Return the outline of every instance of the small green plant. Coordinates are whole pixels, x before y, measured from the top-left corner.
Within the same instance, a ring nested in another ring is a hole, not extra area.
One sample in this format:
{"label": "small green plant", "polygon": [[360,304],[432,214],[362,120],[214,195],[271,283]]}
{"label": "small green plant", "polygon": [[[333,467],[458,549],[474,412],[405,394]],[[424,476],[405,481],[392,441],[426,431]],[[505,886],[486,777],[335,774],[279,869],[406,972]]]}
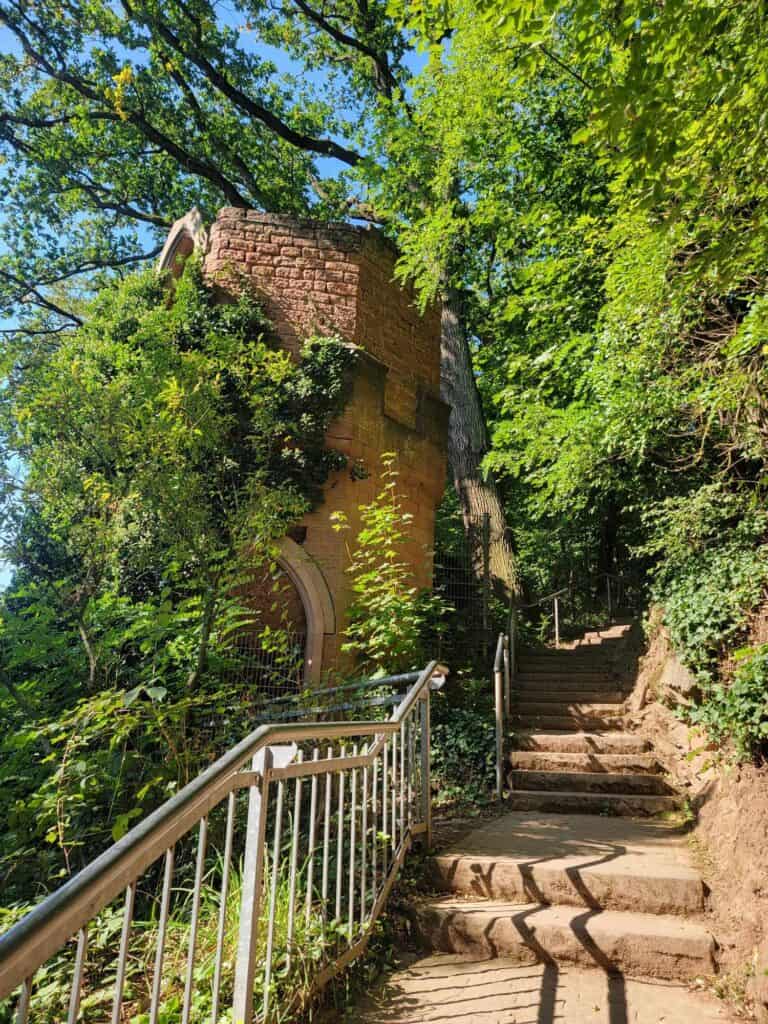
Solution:
{"label": "small green plant", "polygon": [[711,684],[706,691],[702,702],[687,713],[688,719],[694,724],[702,726],[715,741],[732,740],[737,758],[747,758],[765,750],[768,740],[768,643],[753,647],[743,648],[735,652],[736,667],[731,679],[727,681],[719,680]]}
{"label": "small green plant", "polygon": [[[348,572],[352,580],[353,599],[348,610],[348,618],[342,650],[356,655],[361,669],[367,673],[383,672],[392,673],[415,668],[425,660],[423,639],[429,628],[439,624],[448,609],[442,598],[415,585],[413,569],[406,559],[405,552],[413,517],[403,510],[398,491],[397,457],[393,452],[382,455],[382,489],[370,503],[359,507],[360,528],[349,556]],[[350,530],[350,521],[344,512],[336,511],[331,516],[333,527],[339,533]]]}

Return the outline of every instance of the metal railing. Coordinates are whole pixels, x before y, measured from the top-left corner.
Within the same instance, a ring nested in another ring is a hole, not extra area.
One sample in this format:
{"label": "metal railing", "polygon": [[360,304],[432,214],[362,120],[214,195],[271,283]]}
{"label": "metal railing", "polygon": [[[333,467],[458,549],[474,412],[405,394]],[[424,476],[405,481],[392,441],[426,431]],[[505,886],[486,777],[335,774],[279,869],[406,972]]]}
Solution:
{"label": "metal railing", "polygon": [[[408,681],[409,689],[386,721],[275,723],[258,728],[0,937],[0,1014],[14,1012],[17,1024],[33,1022],[180,1021],[269,1022],[292,1012],[298,988],[307,1000],[364,950],[414,837],[431,838],[430,746],[430,691],[439,687],[447,670],[434,661],[418,673],[374,681],[377,686]],[[55,1006],[51,999],[51,979],[69,979],[67,1005]]]}
{"label": "metal railing", "polygon": [[[596,575],[592,578],[604,595],[608,621],[613,623],[615,610],[620,608],[627,597],[627,582],[632,583],[627,577],[616,574],[605,572]],[[573,606],[574,588],[572,583],[551,593],[525,604],[518,605],[520,610],[527,610],[552,603],[552,616],[554,643],[556,648],[560,648],[561,634],[561,609],[562,601],[566,596]]]}
{"label": "metal railing", "polygon": [[510,648],[510,635],[500,633],[497,642],[493,670],[495,723],[496,781],[497,798],[500,802],[503,798],[504,768],[507,729],[510,718],[512,695],[512,682],[514,670],[513,652]]}

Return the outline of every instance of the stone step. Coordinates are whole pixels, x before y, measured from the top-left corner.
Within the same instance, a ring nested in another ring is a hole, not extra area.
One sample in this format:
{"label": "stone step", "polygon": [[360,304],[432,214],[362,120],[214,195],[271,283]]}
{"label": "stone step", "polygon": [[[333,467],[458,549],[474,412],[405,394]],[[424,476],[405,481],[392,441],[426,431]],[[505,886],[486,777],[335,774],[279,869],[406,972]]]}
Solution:
{"label": "stone step", "polygon": [[602,732],[574,731],[529,732],[522,730],[514,734],[511,741],[513,748],[523,751],[588,754],[637,754],[647,752],[652,748],[648,739],[628,733],[606,731]]}
{"label": "stone step", "polygon": [[574,813],[636,817],[646,817],[679,811],[684,803],[681,797],[672,795],[637,795],[570,791],[514,790],[507,798],[507,806],[514,811],[538,811],[570,814]]}
{"label": "stone step", "polygon": [[691,862],[691,853],[685,830],[666,820],[613,817],[599,815],[509,812],[483,822],[457,836],[431,859],[430,871],[438,890],[470,897],[587,906],[596,909],[626,909],[646,913],[694,914],[703,910],[704,888],[700,875]]}
{"label": "stone step", "polygon": [[662,767],[653,754],[639,753],[618,753],[607,754],[588,752],[567,752],[530,750],[510,752],[509,759],[512,769],[531,771],[599,772],[614,773],[643,773],[656,774],[662,772]]}
{"label": "stone step", "polygon": [[743,1019],[731,1015],[720,1000],[703,990],[691,991],[690,985],[631,978],[597,969],[570,965],[560,969],[551,963],[524,964],[502,957],[484,960],[469,959],[453,954],[435,954],[421,958],[400,956],[394,968],[367,988],[359,1003],[343,1016],[347,1024],[541,1024],[702,1024],[743,1024]]}
{"label": "stone step", "polygon": [[614,659],[601,658],[597,659],[569,655],[560,657],[519,658],[517,664],[517,672],[524,674],[531,672],[538,673],[543,672],[584,673],[610,674],[614,672]]}
{"label": "stone step", "polygon": [[473,958],[506,957],[520,962],[571,963],[621,972],[630,976],[676,980],[690,979],[713,972],[715,943],[711,934],[703,925],[672,916],[612,911],[596,911],[564,906],[544,906],[535,903],[471,902],[448,898],[413,906],[410,910],[415,932],[424,947],[435,952],[454,953]]}
{"label": "stone step", "polygon": [[561,714],[578,716],[609,717],[620,716],[620,704],[593,701],[582,703],[561,698],[557,701],[541,701],[536,695],[536,699],[518,700],[515,706],[515,710],[518,715]]}
{"label": "stone step", "polygon": [[544,732],[563,731],[608,731],[615,730],[621,726],[621,715],[613,714],[591,715],[583,714],[565,713],[515,714],[510,725],[513,730],[529,731],[540,730]]}
{"label": "stone step", "polygon": [[586,689],[601,691],[614,691],[622,684],[617,676],[608,673],[591,675],[581,674],[568,675],[564,673],[540,674],[519,674],[514,677],[512,684],[513,691],[524,691],[532,688],[539,689],[548,689],[564,691]]}
{"label": "stone step", "polygon": [[653,774],[598,772],[514,770],[509,773],[510,788],[514,791],[536,791],[582,793],[663,796],[674,795],[674,791],[661,775]]}
{"label": "stone step", "polygon": [[576,906],[657,914],[689,915],[702,913],[704,909],[704,887],[699,873],[685,864],[661,861],[643,852],[625,853],[621,847],[601,853],[599,849],[590,854],[538,859],[504,854],[483,856],[452,853],[437,855],[429,860],[429,878],[436,891],[495,900]]}
{"label": "stone step", "polygon": [[614,710],[616,705],[622,705],[626,698],[622,690],[603,690],[602,692],[594,690],[552,690],[548,688],[537,690],[520,690],[517,694],[513,694],[514,707],[521,710],[532,703],[551,706],[554,711],[559,708],[601,708],[605,705],[610,705]]}

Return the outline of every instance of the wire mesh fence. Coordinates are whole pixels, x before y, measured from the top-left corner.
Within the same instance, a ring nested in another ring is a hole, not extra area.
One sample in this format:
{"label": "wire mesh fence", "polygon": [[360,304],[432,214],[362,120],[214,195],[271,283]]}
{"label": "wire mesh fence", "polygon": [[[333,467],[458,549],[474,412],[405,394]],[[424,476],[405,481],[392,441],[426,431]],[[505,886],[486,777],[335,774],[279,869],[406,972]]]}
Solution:
{"label": "wire mesh fence", "polygon": [[451,608],[448,626],[436,640],[439,657],[451,665],[453,675],[486,675],[495,638],[504,621],[505,609],[493,598],[490,569],[490,523],[487,514],[467,519],[457,513],[437,517],[433,588]]}

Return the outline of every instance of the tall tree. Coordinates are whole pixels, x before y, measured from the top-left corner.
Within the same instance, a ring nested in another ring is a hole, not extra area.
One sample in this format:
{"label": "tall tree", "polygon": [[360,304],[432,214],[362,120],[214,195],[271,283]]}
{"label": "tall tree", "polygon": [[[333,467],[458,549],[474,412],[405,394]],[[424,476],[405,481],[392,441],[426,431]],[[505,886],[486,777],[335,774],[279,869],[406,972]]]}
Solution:
{"label": "tall tree", "polygon": [[[228,18],[209,0],[127,0],[40,6],[25,0],[0,0],[0,16],[15,43],[0,63],[4,99],[0,122],[0,144],[7,160],[2,180],[2,258],[0,262],[0,312],[21,316],[27,337],[35,342],[80,322],[61,290],[64,282],[80,283],[154,257],[168,225],[195,203],[211,214],[221,203],[324,217],[358,217],[384,223],[395,238],[436,203],[433,183],[424,189],[401,146],[417,125],[413,42],[378,0],[337,0],[333,2],[239,0]],[[465,253],[458,241],[441,252],[436,286],[423,293],[443,303],[443,396],[451,405],[449,452],[453,477],[467,522],[490,514],[492,569],[504,588],[510,587],[515,572],[498,492],[481,464],[488,448],[485,422],[472,364],[472,336],[466,317],[466,282],[458,271]],[[467,188],[457,168],[437,206]],[[401,184],[400,201],[393,200],[392,179]]]}

